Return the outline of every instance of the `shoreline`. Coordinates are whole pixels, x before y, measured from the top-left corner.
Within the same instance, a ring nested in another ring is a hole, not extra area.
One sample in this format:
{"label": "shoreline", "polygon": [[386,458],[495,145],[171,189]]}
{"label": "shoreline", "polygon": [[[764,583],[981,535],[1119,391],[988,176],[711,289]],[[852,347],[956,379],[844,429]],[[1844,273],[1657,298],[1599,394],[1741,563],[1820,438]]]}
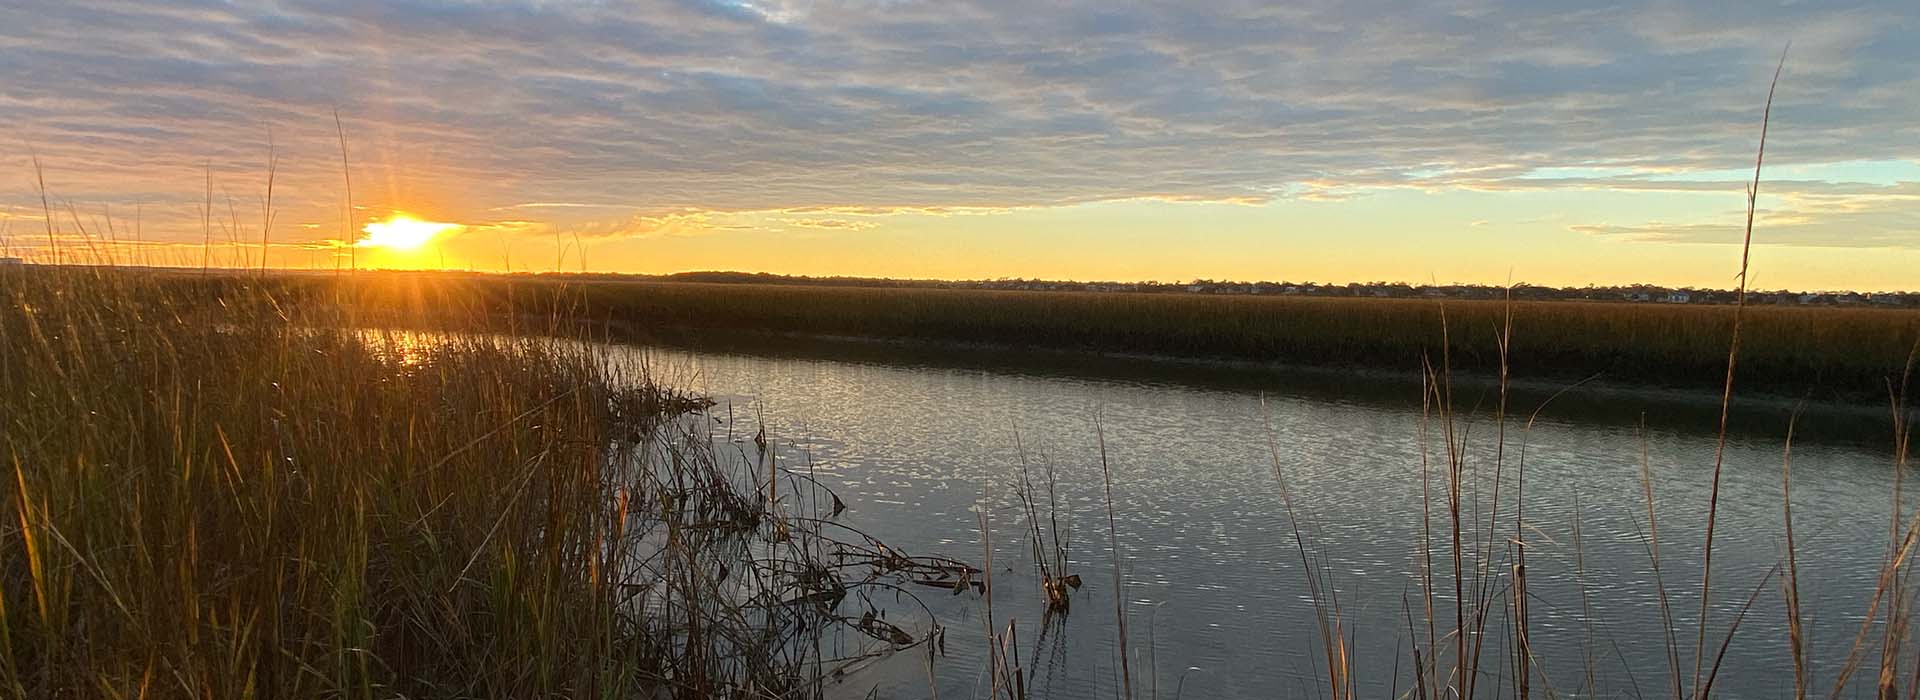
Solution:
{"label": "shoreline", "polygon": [[[783,359],[821,360],[917,369],[960,369],[1101,381],[1149,382],[1212,390],[1253,391],[1420,408],[1420,371],[1365,365],[1319,365],[949,340],[934,338],[869,336],[693,326],[645,326],[631,321],[578,321],[571,330],[587,331],[572,338],[612,344]],[[1658,409],[1664,421],[1646,428],[1658,431],[1708,432],[1719,415],[1720,394],[1700,389],[1610,380],[1606,378],[1535,377],[1509,377],[1509,420],[1523,420],[1538,409],[1543,418],[1628,425],[1630,418]],[[1731,404],[1732,430],[1741,435],[1777,439],[1784,436],[1789,419],[1798,414],[1797,442],[1883,446],[1892,434],[1888,405],[1797,397],[1736,386]],[[1461,412],[1489,413],[1491,397],[1499,390],[1497,374],[1455,369],[1450,376]],[[521,328],[521,334],[554,335]]]}
{"label": "shoreline", "polygon": [[[1573,302],[1472,302],[976,290],[902,289],[689,282],[570,281],[371,274],[354,277],[271,276],[267,278],[164,276],[158,278],[215,298],[263,285],[294,303],[346,304],[371,314],[451,321],[510,318],[534,331],[607,327],[627,338],[756,338],[761,345],[828,342],[926,351],[1051,358],[1053,364],[1109,363],[1223,373],[1312,375],[1419,384],[1423,357],[1446,363],[1455,387],[1495,386],[1503,364],[1500,337],[1509,323],[1506,363],[1512,391],[1553,394],[1579,383],[1569,396],[1655,398],[1667,404],[1719,404],[1733,307],[1632,305]],[[1779,413],[1798,407],[1887,422],[1891,392],[1920,342],[1920,312],[1898,310],[1755,308],[1745,317],[1734,404]]]}

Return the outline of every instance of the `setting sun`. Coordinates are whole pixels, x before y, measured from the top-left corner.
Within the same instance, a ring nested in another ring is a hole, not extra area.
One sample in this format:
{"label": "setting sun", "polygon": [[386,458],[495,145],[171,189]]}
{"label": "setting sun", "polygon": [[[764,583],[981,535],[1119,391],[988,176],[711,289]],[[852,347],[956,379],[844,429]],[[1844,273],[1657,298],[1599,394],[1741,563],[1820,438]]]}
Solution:
{"label": "setting sun", "polygon": [[366,235],[354,244],[358,247],[381,248],[402,251],[411,251],[419,248],[441,234],[463,228],[458,224],[425,221],[403,214],[396,213],[385,220],[369,223],[362,230]]}

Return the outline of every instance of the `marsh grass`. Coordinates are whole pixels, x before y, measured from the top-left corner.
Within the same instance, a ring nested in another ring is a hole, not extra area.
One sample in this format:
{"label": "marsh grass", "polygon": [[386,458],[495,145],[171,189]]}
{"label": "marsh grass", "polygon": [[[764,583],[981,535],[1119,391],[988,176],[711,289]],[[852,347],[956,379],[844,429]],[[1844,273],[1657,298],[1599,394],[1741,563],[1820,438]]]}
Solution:
{"label": "marsh grass", "polygon": [[[1739,377],[1745,389],[1821,400],[1882,401],[1889,368],[1897,368],[1920,331],[1920,311],[1866,308],[1749,307],[1578,302],[1416,300],[923,289],[886,289],[610,280],[571,281],[515,276],[392,273],[428,296],[457,300],[457,304],[545,317],[542,289],[566,284],[584,318],[642,336],[678,329],[894,339],[1322,366],[1404,369],[1421,357],[1448,354],[1450,372],[1494,378],[1505,360],[1510,376],[1564,382],[1599,374],[1607,382],[1669,386],[1719,393],[1734,314],[1743,314]],[[305,284],[326,286],[330,277],[314,274]],[[395,302],[391,298],[367,297],[369,307]],[[367,287],[375,292],[402,286]]]}
{"label": "marsh grass", "polygon": [[0,696],[32,697],[806,697],[849,662],[924,642],[937,628],[886,615],[877,598],[912,603],[901,577],[966,576],[959,562],[909,556],[837,523],[839,499],[769,460],[766,472],[720,455],[701,401],[663,389],[634,368],[615,368],[591,346],[514,334],[399,334],[365,331],[336,305],[294,301],[240,279],[190,286],[156,283],[151,275],[82,268],[0,269],[0,455],[7,473],[0,498]]}
{"label": "marsh grass", "polygon": [[[622,339],[669,340],[681,335],[822,336],[1111,353],[1288,365],[1405,370],[1421,357],[1446,358],[1449,372],[1460,377],[1495,379],[1501,374],[1551,386],[1593,377],[1613,385],[1651,385],[1719,394],[1726,369],[1727,341],[1738,313],[1742,337],[1737,375],[1744,392],[1879,406],[1889,381],[1920,335],[1920,312],[1908,309],[1755,307],[1543,301],[1373,299],[879,288],[677,282],[442,272],[277,272],[264,281],[287,299],[321,298],[350,302],[371,321],[439,316],[448,321],[517,317],[531,323],[596,328]],[[216,270],[152,270],[156,282],[209,289],[255,278],[255,274]]]}

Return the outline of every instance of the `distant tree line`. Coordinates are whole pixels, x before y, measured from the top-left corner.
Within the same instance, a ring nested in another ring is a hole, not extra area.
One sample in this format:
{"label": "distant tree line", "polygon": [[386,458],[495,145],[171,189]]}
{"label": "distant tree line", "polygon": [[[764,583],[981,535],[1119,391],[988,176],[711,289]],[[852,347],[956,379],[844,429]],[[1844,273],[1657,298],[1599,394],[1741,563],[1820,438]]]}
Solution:
{"label": "distant tree line", "polygon": [[[1581,287],[1554,287],[1522,283],[1510,287],[1472,284],[1422,285],[1379,281],[1336,284],[1198,279],[1187,282],[1144,282],[1076,281],[1010,278],[952,281],[851,277],[815,277],[736,272],[687,272],[662,277],[671,281],[865,287],[932,288],[1005,290],[1344,297],[1472,299],[1552,300],[1684,304],[1732,304],[1737,296],[1735,290],[1649,285],[1589,285]],[[1891,292],[1748,290],[1748,304],[1775,305],[1920,307],[1920,291]]]}
{"label": "distant tree line", "polygon": [[[724,271],[700,271],[661,275],[605,273],[510,273],[515,276],[588,281],[640,281],[875,288],[923,288],[1120,293],[1336,297],[1360,298],[1503,299],[1538,301],[1579,301],[1668,304],[1722,305],[1735,303],[1735,290],[1638,284],[1555,287],[1523,283],[1510,286],[1470,284],[1423,285],[1378,281],[1361,283],[1257,282],[1197,279],[1186,282],[1145,281],[1141,282],[1080,281],[1010,278],[983,280],[938,280],[832,276],[819,277]],[[1873,292],[1835,291],[1748,290],[1747,301],[1750,305],[1920,308],[1920,291]],[[421,271],[398,273],[437,276],[469,276],[492,274],[461,271]],[[287,274],[332,274],[317,271]]]}

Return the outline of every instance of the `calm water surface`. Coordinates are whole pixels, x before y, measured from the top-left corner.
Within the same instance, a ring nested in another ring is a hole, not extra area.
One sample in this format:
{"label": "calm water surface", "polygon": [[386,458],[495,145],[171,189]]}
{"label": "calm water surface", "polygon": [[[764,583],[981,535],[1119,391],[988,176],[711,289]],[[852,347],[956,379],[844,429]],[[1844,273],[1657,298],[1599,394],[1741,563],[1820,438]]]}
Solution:
{"label": "calm water surface", "polygon": [[[994,618],[1016,621],[1019,657],[1037,698],[1110,698],[1119,684],[1115,590],[1129,619],[1136,694],[1201,698],[1290,697],[1315,694],[1323,671],[1306,570],[1286,518],[1275,466],[1288,479],[1310,551],[1338,592],[1364,696],[1385,697],[1409,683],[1408,607],[1423,638],[1421,389],[1408,381],[1326,373],[1287,374],[1171,367],[1062,356],[977,353],[909,361],[917,352],[812,344],[803,349],[618,347],[672,383],[711,395],[719,432],[743,440],[764,426],[789,468],[810,468],[851,506],[843,519],[906,551],[983,562],[980,514],[989,520],[995,572]],[[1706,496],[1713,462],[1712,403],[1605,394],[1553,404],[1527,431],[1523,419],[1508,424],[1495,586],[1507,586],[1516,472],[1524,443],[1524,501],[1535,654],[1545,677],[1533,682],[1565,696],[1659,695],[1671,688],[1640,477],[1643,455],[1656,492],[1660,549],[1685,679],[1691,681]],[[1714,685],[1728,697],[1783,697],[1792,687],[1778,582],[1763,582],[1783,552],[1781,477],[1788,405],[1762,405],[1739,412],[1724,471],[1708,648],[1711,653],[1748,596],[1760,587]],[[1830,679],[1850,646],[1886,551],[1893,479],[1889,447],[1870,440],[1797,441],[1792,452],[1794,517],[1817,676]],[[848,697],[984,697],[984,600],[930,589],[923,597],[948,631],[945,656],[911,652],[852,668],[833,690]],[[1032,468],[1056,470],[1061,521],[1070,529],[1070,570],[1086,580],[1067,616],[1045,620],[1015,488],[1023,449]],[[1475,466],[1467,520],[1484,524],[1494,485],[1492,394],[1459,388],[1455,403],[1484,410],[1456,422]],[[1481,687],[1510,686],[1504,612],[1490,620]],[[1115,588],[1099,457],[1101,434],[1110,465],[1122,588]],[[1435,543],[1436,576],[1447,582],[1436,605],[1443,635],[1452,618],[1448,553]],[[1428,423],[1430,459],[1444,452],[1439,423]],[[1530,394],[1513,399],[1522,418],[1545,397]],[[1889,420],[1865,414],[1828,419],[1831,425]],[[1598,688],[1585,687],[1590,663]]]}

